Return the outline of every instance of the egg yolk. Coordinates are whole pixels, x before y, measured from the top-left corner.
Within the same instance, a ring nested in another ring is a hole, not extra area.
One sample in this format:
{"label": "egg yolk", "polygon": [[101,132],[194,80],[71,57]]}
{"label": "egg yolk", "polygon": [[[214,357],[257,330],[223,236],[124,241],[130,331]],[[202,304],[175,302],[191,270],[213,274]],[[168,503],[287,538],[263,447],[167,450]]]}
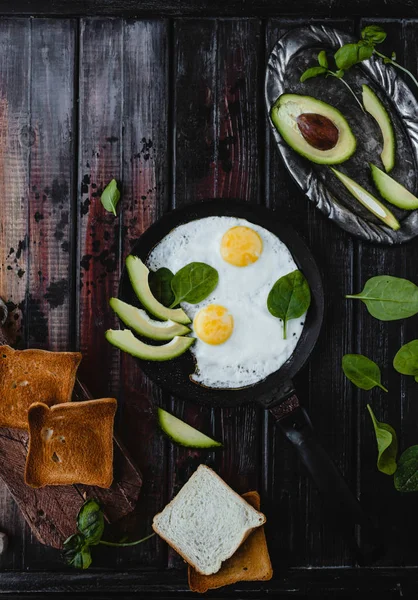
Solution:
{"label": "egg yolk", "polygon": [[221,242],[221,257],[227,262],[238,267],[245,267],[257,261],[262,253],[263,247],[262,240],[258,233],[249,227],[241,226],[236,226],[229,229],[224,235]]}
{"label": "egg yolk", "polygon": [[196,315],[193,322],[194,330],[199,339],[208,344],[215,345],[219,345],[225,342],[231,335],[233,331],[234,324],[232,316],[226,308],[220,305],[211,304],[201,309]]}

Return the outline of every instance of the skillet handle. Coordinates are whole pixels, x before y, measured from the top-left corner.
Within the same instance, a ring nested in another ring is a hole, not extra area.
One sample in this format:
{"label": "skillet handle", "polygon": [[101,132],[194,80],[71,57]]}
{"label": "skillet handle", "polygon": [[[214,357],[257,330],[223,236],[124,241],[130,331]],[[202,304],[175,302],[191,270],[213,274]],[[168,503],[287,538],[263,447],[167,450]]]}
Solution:
{"label": "skillet handle", "polygon": [[[373,562],[379,557],[383,555],[383,543],[380,534],[364,511],[360,503],[350,489],[339,471],[327,453],[316,438],[310,419],[305,410],[300,406],[296,395],[292,395],[285,401],[269,409],[281,430],[297,451],[300,459],[309,473],[321,495],[324,507],[344,536],[360,566]],[[355,535],[355,526],[360,526],[360,546],[357,542]]]}

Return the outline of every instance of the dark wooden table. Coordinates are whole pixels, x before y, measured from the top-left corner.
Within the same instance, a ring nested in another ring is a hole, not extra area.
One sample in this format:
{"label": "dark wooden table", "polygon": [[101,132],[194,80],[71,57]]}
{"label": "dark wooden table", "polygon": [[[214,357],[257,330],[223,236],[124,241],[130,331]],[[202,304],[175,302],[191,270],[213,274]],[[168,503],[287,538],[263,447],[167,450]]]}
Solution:
{"label": "dark wooden table", "polygon": [[[10,334],[19,345],[57,350],[80,349],[84,356],[80,375],[96,397],[115,395],[121,403],[116,428],[143,473],[145,482],[133,533],[149,531],[152,516],[163,507],[201,462],[207,462],[239,492],[258,489],[268,518],[267,535],[276,577],[269,584],[245,584],[219,592],[217,596],[258,597],[264,593],[343,592],[374,591],[392,597],[415,587],[418,579],[417,494],[402,495],[394,490],[392,479],[377,472],[375,440],[365,403],[370,402],[378,418],[396,427],[402,449],[418,442],[418,387],[412,378],[401,378],[391,367],[392,358],[402,342],[416,337],[418,318],[387,324],[372,319],[361,305],[344,300],[344,294],[359,290],[369,276],[386,273],[417,280],[418,241],[399,248],[374,247],[353,239],[322,216],[297,189],[282,164],[267,124],[263,96],[264,69],[269,50],[282,33],[309,20],[265,16],[270,4],[260,2],[260,17],[238,9],[227,18],[205,18],[195,5],[191,18],[182,18],[174,5],[160,18],[133,17],[136,9],[127,7],[129,18],[105,16],[30,18],[27,3],[18,1],[16,10],[28,15],[0,19],[0,293],[12,310]],[[123,261],[138,236],[166,210],[210,197],[237,198],[279,209],[279,218],[295,227],[308,243],[322,271],[326,297],[325,322],[316,350],[295,383],[325,445],[367,509],[375,517],[387,539],[387,555],[373,568],[356,569],[345,545],[321,511],[320,499],[301,470],[294,454],[260,409],[254,406],[217,410],[204,409],[163,395],[142,374],[136,361],[105,343],[104,330],[116,324],[107,301],[116,294]],[[0,592],[118,592],[185,596],[187,590],[185,565],[158,537],[141,546],[124,550],[96,549],[93,566],[85,573],[65,568],[58,552],[40,545],[31,535],[5,487],[0,484],[0,527],[11,536],[11,548],[0,560]],[[225,441],[223,452],[205,454],[176,447],[161,436],[153,416],[153,405],[160,404],[197,427]],[[389,393],[357,391],[341,374],[341,356],[348,352],[362,352],[380,363]],[[389,35],[385,50],[395,50],[401,63],[418,72],[418,22],[392,19],[383,23]],[[99,199],[102,188],[114,176],[123,190],[117,218],[104,211]],[[329,21],[345,31],[357,31],[367,20],[342,18]],[[394,17],[397,3],[388,2],[385,15]],[[46,4],[45,12],[54,15],[57,3]],[[2,12],[14,12],[9,3],[0,5]],[[414,16],[415,7],[406,5],[407,15]],[[315,22],[323,22],[326,11]]]}

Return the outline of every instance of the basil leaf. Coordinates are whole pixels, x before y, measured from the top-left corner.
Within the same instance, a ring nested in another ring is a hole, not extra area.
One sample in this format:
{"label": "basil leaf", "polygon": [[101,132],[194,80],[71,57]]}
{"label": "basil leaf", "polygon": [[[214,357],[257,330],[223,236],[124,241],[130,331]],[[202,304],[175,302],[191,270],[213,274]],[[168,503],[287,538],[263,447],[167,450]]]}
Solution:
{"label": "basil leaf", "polygon": [[387,35],[383,28],[379,26],[375,25],[371,25],[364,28],[361,32],[361,36],[363,40],[367,40],[373,44],[380,44],[386,39]]}
{"label": "basil leaf", "polygon": [[283,338],[286,339],[287,322],[289,320],[301,317],[309,308],[311,300],[311,295],[308,283],[301,271],[295,270],[276,281],[269,294],[267,300],[267,306],[270,313],[274,316],[283,320]]}
{"label": "basil leaf", "polygon": [[343,46],[336,52],[334,56],[336,64],[339,69],[347,70],[354,65],[370,58],[374,51],[373,47],[357,43],[355,44],[347,44]]}
{"label": "basil leaf", "polygon": [[92,561],[89,545],[86,541],[85,537],[82,533],[78,533],[71,536],[65,540],[63,555],[66,562],[69,565],[79,569],[87,569],[91,565]]}
{"label": "basil leaf", "polygon": [[162,267],[154,272],[150,272],[149,277],[149,286],[154,297],[165,306],[168,307],[174,302],[174,294],[171,287],[171,283],[174,275],[169,268]]}
{"label": "basil leaf", "polygon": [[358,354],[347,354],[343,356],[342,363],[342,369],[347,378],[358,387],[365,390],[369,390],[377,386],[386,392],[388,391],[381,383],[381,376],[380,369],[377,364],[365,356]]}
{"label": "basil leaf", "polygon": [[311,78],[317,77],[317,76],[325,74],[327,71],[327,69],[323,67],[319,66],[317,67],[313,67],[309,68],[302,74],[300,78],[300,82],[303,82]]}
{"label": "basil leaf", "polygon": [[416,445],[405,450],[399,459],[397,469],[394,478],[394,484],[396,489],[401,492],[411,492],[418,491],[418,446]]}
{"label": "basil leaf", "polygon": [[418,340],[412,340],[412,341],[402,346],[395,356],[393,363],[395,370],[402,374],[414,376],[416,381],[418,382]]}
{"label": "basil leaf", "polygon": [[85,537],[86,541],[89,545],[96,545],[100,542],[104,529],[104,519],[102,510],[97,501],[93,499],[88,499],[83,505],[78,513],[77,522],[77,527],[81,534]]}
{"label": "basil leaf", "polygon": [[171,285],[175,298],[171,305],[171,308],[184,301],[193,304],[197,304],[206,298],[217,286],[219,277],[217,270],[207,264],[199,262],[192,262],[181,269],[176,273],[171,281]]}
{"label": "basil leaf", "polygon": [[367,408],[371,417],[376,437],[378,451],[377,466],[378,470],[383,473],[389,475],[393,475],[397,468],[396,460],[398,448],[397,438],[395,430],[389,425],[385,423],[377,421],[373,412],[369,404],[367,404]]}
{"label": "basil leaf", "polygon": [[347,295],[346,298],[353,299],[360,299],[365,303],[368,310],[371,315],[379,320],[386,321],[396,320],[409,317],[418,313],[418,288],[415,284],[408,280],[387,275],[371,277],[366,283],[362,292],[355,295]]}
{"label": "basil leaf", "polygon": [[320,66],[326,69],[328,69],[328,62],[325,50],[323,50],[319,52],[318,57],[318,62]]}
{"label": "basil leaf", "polygon": [[112,179],[106,187],[101,195],[101,200],[102,204],[107,211],[112,212],[115,216],[117,215],[116,211],[116,207],[120,199],[120,193],[117,187],[117,183],[115,179]]}

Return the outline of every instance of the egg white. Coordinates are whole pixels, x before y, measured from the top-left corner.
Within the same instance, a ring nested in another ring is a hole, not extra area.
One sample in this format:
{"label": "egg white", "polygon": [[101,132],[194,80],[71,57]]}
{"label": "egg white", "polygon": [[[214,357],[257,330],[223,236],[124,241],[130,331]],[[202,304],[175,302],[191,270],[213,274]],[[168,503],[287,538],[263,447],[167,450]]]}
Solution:
{"label": "egg white", "polygon": [[[189,222],[174,229],[153,248],[146,262],[151,271],[165,266],[174,273],[190,262],[205,262],[218,270],[219,283],[211,295],[197,305],[182,303],[182,307],[192,320],[200,309],[209,304],[218,304],[227,308],[234,317],[234,329],[230,338],[221,345],[209,345],[198,339],[190,349],[196,360],[196,372],[191,375],[192,380],[202,385],[213,388],[241,388],[258,382],[279,369],[291,356],[302,333],[305,317],[288,321],[287,340],[283,340],[283,325],[281,320],[272,316],[267,309],[267,297],[274,283],[281,277],[295,270],[297,266],[285,244],[269,231],[246,220],[232,217],[209,217]],[[259,259],[254,263],[245,267],[236,267],[224,261],[220,253],[222,237],[227,230],[238,225],[250,227],[259,234],[263,242],[263,250]]]}

